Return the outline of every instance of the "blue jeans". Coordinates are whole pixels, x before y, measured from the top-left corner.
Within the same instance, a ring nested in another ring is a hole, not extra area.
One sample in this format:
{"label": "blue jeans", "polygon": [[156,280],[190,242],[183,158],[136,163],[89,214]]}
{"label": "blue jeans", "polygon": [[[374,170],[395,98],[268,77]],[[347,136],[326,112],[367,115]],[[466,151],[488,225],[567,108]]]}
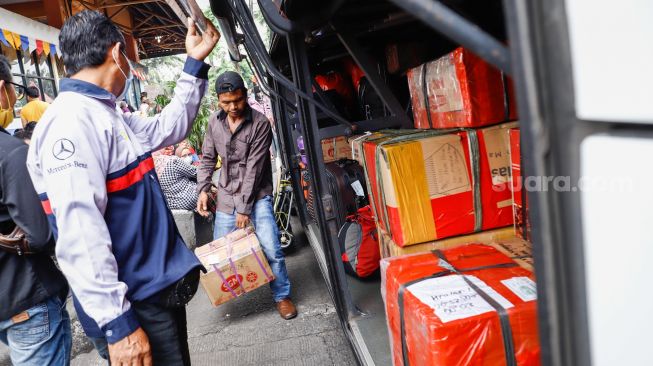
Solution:
{"label": "blue jeans", "polygon": [[32,365],[37,366],[46,365],[57,366],[70,364],[72,340],[71,336],[70,319],[64,303],[58,296],[54,296],[49,299],[27,310],[30,319],[16,323],[10,319],[0,321],[0,340],[9,346],[12,365]]}
{"label": "blue jeans", "polygon": [[[279,232],[273,212],[272,197],[269,195],[255,202],[250,218],[254,226],[263,251],[268,261],[275,278],[270,285],[275,303],[290,297],[290,284],[285,263],[285,258],[281,246],[279,238]],[[214,239],[221,238],[235,229],[235,225],[236,215],[217,211],[215,216]]]}

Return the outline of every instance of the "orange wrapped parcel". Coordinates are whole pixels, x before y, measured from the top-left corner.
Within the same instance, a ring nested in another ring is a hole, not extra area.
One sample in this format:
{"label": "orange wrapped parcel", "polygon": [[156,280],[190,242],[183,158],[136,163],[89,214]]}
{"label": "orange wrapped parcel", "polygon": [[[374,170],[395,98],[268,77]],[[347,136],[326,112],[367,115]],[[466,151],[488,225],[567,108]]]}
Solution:
{"label": "orange wrapped parcel", "polygon": [[420,129],[434,129],[464,127],[469,128],[476,128],[516,119],[517,117],[513,86],[509,78],[505,77],[499,70],[465,48],[458,48],[452,52],[440,58],[409,70],[407,74],[414,118],[414,127]]}
{"label": "orange wrapped parcel", "polygon": [[486,245],[472,244],[452,249],[384,259],[381,263],[382,275],[382,291],[385,303],[394,365],[481,366],[501,366],[505,365],[532,366],[540,365],[540,350],[537,325],[535,281],[531,272],[519,266],[508,257],[494,248]]}

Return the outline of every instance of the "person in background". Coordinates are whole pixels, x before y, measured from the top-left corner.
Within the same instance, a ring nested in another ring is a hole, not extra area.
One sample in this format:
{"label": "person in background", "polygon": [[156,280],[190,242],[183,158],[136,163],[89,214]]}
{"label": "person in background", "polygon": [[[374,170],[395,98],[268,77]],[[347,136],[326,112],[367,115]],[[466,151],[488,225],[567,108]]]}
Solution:
{"label": "person in background", "polygon": [[144,99],[142,99],[141,104],[138,110],[138,112],[142,117],[146,117],[149,115],[150,105],[150,101],[146,98]]}
{"label": "person in background", "polygon": [[204,217],[208,217],[209,195],[212,186],[211,180],[219,155],[221,158],[222,166],[217,189],[217,203],[215,219],[214,239],[221,238],[236,228],[245,228],[251,221],[254,225],[257,235],[275,278],[270,284],[279,314],[284,319],[291,319],[297,316],[297,311],[289,296],[291,287],[279,238],[279,232],[273,211],[272,200],[272,171],[269,151],[272,139],[271,125],[265,115],[252,109],[247,102],[247,92],[242,77],[237,73],[229,71],[218,76],[215,87],[223,111],[210,116],[202,150],[203,154],[198,175],[198,184],[199,194],[197,210]]}
{"label": "person in background", "polygon": [[23,129],[20,129],[15,131],[13,136],[22,140],[28,145],[30,144],[32,135],[37,123],[34,121],[30,121],[32,122],[27,123]]}
{"label": "person in background", "polygon": [[119,108],[122,113],[127,114],[131,113],[131,110],[130,110],[128,105],[126,101],[125,102],[124,100],[119,103]]}
{"label": "person in background", "polygon": [[169,155],[170,147],[153,154],[155,165],[155,169],[165,197],[170,209],[185,210],[193,211],[196,208],[198,195],[196,187],[197,172],[197,168],[178,156],[174,155]]}
{"label": "person in background", "polygon": [[[26,93],[26,86],[12,82],[12,76],[10,72],[9,76],[1,75],[4,79],[0,80],[3,83],[4,87],[0,89],[0,127],[7,128],[13,121],[15,117],[14,112],[14,108],[16,101],[23,98]],[[8,62],[6,57],[4,57],[2,62]]]}
{"label": "person in background", "polygon": [[257,77],[253,75],[251,80],[253,85],[253,89],[251,93],[249,93],[248,99],[248,103],[250,107],[263,114],[267,117],[271,124],[273,131],[274,129],[273,113],[269,97],[265,95],[259,85]]}
{"label": "person in background", "polygon": [[60,81],[60,93],[36,127],[29,150],[27,166],[44,208],[57,232],[56,256],[62,271],[70,283],[77,313],[83,328],[102,356],[108,356],[112,365],[191,365],[185,307],[195,294],[202,265],[184,243],[164,198],[155,170],[151,152],[180,141],[190,134],[206,89],[210,65],[203,62],[215,46],[220,36],[211,21],[206,20],[207,29],[200,36],[193,21],[189,17],[185,44],[187,57],[170,102],[159,115],[149,118],[134,115],[126,116],[116,110],[116,102],[123,99],[128,92],[133,74],[126,53],[125,39],[118,26],[100,12],[84,10],[68,18],[59,32],[59,48],[68,77]]}
{"label": "person in background", "polygon": [[[7,236],[18,227],[25,233],[29,252],[10,250],[4,247],[0,251],[0,325],[0,341],[9,346],[11,362],[15,366],[28,365],[42,365],[65,366],[70,363],[72,341],[69,315],[65,307],[68,286],[64,277],[51,258],[55,248],[55,241],[39,199],[32,184],[26,165],[28,146],[10,135],[0,127],[0,211],[0,233]],[[0,105],[13,109],[16,100],[14,86],[9,83],[12,79],[9,61],[0,54]]]}
{"label": "person in background", "polygon": [[187,139],[179,144],[176,150],[175,154],[181,158],[185,161],[190,164],[196,165],[196,163],[199,163],[199,158],[196,153],[195,150]]}
{"label": "person in background", "polygon": [[50,104],[41,100],[40,98],[41,94],[38,88],[34,86],[29,86],[26,90],[27,104],[22,108],[20,113],[23,126],[24,127],[28,122],[33,121],[38,122],[41,117],[49,106]]}

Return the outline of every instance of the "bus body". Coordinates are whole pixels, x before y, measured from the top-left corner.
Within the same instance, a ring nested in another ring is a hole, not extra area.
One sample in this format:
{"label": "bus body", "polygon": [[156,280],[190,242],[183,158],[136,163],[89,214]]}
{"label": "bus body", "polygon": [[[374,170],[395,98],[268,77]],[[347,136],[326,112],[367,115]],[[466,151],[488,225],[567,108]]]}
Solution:
{"label": "bus body", "polygon": [[[487,1],[459,0],[358,0],[287,1],[258,0],[258,6],[273,33],[271,44],[263,43],[246,0],[210,0],[234,61],[247,59],[271,100],[284,166],[291,172],[297,210],[345,330],[360,363],[367,365],[392,365],[384,307],[378,281],[359,281],[345,274],[338,243],[335,198],[330,194],[321,141],[333,137],[387,129],[412,128],[405,69],[446,54],[462,45],[513,78],[521,132],[522,174],[532,181],[553,183],[558,176],[572,183],[566,188],[547,185],[527,190],[538,293],[538,312],[542,365],[574,365],[653,364],[645,344],[653,319],[648,313],[653,303],[647,287],[653,266],[646,264],[653,253],[647,222],[652,218],[653,194],[647,184],[653,177],[643,157],[653,151],[653,67],[653,21],[653,4],[644,0],[616,2],[580,0]],[[314,78],[328,72],[346,57],[352,59],[363,72],[384,106],[383,117],[351,119],[340,104],[322,93]],[[310,176],[314,212],[308,213],[300,167]],[[397,58],[397,70],[387,70],[389,54]],[[302,136],[304,151],[299,150],[297,140]]]}

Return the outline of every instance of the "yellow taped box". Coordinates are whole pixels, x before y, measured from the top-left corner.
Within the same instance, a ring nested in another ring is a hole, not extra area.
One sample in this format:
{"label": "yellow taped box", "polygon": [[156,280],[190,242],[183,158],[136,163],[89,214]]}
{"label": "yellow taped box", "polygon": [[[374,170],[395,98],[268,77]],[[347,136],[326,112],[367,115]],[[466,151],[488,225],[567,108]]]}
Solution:
{"label": "yellow taped box", "polygon": [[[373,208],[380,226],[391,235],[397,245],[404,246],[503,227],[513,223],[512,198],[509,190],[510,142],[505,131],[518,123],[508,123],[481,129],[433,130],[394,136],[390,134],[385,136],[371,135],[355,142],[353,150],[357,156],[362,154]],[[362,149],[358,146],[362,141]]]}
{"label": "yellow taped box", "polygon": [[237,230],[224,237],[196,249],[195,253],[208,272],[200,274],[200,282],[213,305],[217,306],[274,280],[273,274],[256,236],[251,228]]}
{"label": "yellow taped box", "polygon": [[397,246],[386,232],[380,228],[378,229],[380,250],[383,258],[399,256],[403,255],[427,252],[438,249],[441,250],[449,249],[472,243],[486,244],[494,247],[514,260],[524,268],[533,272],[532,245],[528,242],[515,236],[514,227],[506,227],[504,228],[490,230],[469,235],[460,236],[404,247]]}

